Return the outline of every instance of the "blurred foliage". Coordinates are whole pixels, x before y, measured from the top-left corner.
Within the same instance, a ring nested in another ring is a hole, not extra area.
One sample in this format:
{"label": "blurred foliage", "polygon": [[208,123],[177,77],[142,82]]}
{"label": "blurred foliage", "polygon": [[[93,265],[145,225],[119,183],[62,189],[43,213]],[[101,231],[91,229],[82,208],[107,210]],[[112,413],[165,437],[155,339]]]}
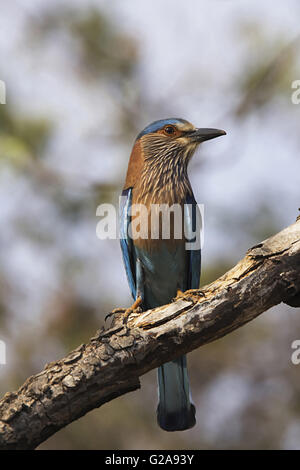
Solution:
{"label": "blurred foliage", "polygon": [[[265,33],[254,23],[247,23],[240,26],[241,35],[249,42],[249,57],[255,57],[254,62],[250,61],[247,68],[247,73],[242,74],[240,82],[240,90],[242,99],[236,111],[237,117],[246,116],[253,109],[257,112],[271,101],[275,97],[286,96],[286,93],[290,86],[299,69],[297,62],[298,51],[300,42],[300,35],[287,43],[285,38],[277,38],[269,44]],[[259,49],[259,54],[256,53]]]}
{"label": "blurred foliage", "polygon": [[[64,346],[67,352],[76,348],[82,341],[90,336],[92,331],[96,331],[99,327],[99,319],[94,305],[85,301],[76,295],[68,285],[65,285],[61,295],[55,298],[51,307],[53,313],[51,316],[48,327],[48,334],[51,336],[55,336]],[[69,268],[71,270],[77,269],[80,267],[74,265],[75,260]]]}
{"label": "blurred foliage", "polygon": [[44,150],[51,134],[52,125],[48,118],[39,118],[23,117],[8,104],[0,106],[0,120],[1,124],[0,131],[0,159],[17,167],[24,167],[29,162],[35,159],[41,158]]}
{"label": "blurred foliage", "polygon": [[136,123],[139,118],[140,106],[140,86],[138,73],[139,55],[139,44],[130,36],[121,32],[119,26],[110,18],[98,9],[88,6],[83,10],[65,5],[58,9],[50,7],[39,17],[33,16],[28,22],[27,38],[29,46],[40,49],[47,40],[51,41],[53,37],[60,37],[69,53],[71,70],[78,76],[80,81],[87,81],[89,87],[105,87],[112,101],[114,101],[119,111],[115,117],[115,124],[112,134],[113,138],[125,139],[132,138],[136,130]]}
{"label": "blurred foliage", "polygon": [[69,21],[67,25],[71,33],[79,44],[81,61],[83,70],[87,70],[91,75],[96,76],[99,74],[106,73],[110,79],[115,76],[125,78],[132,75],[136,62],[136,57],[137,53],[135,43],[127,37],[114,32],[110,24],[106,18],[94,9],[87,12],[86,15],[77,20],[69,15]]}
{"label": "blurred foliage", "polygon": [[66,5],[57,10],[51,9],[47,12],[38,20],[34,19],[30,26],[31,37],[34,42],[46,38],[61,31],[65,34],[69,34],[72,40],[70,53],[78,62],[78,70],[84,78],[90,78],[98,80],[105,77],[111,80],[116,79],[117,81],[132,77],[135,68],[137,59],[137,46],[134,40],[125,35],[120,33],[110,19],[100,12],[99,9],[89,7],[83,11],[79,11]]}

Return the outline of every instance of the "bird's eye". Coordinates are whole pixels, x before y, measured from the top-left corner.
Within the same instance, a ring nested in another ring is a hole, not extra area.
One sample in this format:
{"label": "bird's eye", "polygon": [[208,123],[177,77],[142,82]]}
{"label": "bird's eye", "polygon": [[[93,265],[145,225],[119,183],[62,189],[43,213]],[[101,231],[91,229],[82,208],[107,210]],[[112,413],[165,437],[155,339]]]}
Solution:
{"label": "bird's eye", "polygon": [[171,135],[175,133],[175,130],[173,126],[167,126],[164,128],[164,132],[169,135]]}

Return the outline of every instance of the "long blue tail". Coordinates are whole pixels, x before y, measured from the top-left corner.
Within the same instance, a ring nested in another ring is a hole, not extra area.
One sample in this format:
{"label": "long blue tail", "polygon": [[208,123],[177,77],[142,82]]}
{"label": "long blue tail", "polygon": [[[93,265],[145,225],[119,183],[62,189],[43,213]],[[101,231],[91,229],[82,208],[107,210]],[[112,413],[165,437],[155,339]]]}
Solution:
{"label": "long blue tail", "polygon": [[157,418],[159,426],[166,431],[178,431],[188,429],[194,426],[196,422],[195,415],[195,407],[191,401],[189,386],[189,382],[187,370],[186,355],[164,364],[158,368],[159,403],[157,410]]}

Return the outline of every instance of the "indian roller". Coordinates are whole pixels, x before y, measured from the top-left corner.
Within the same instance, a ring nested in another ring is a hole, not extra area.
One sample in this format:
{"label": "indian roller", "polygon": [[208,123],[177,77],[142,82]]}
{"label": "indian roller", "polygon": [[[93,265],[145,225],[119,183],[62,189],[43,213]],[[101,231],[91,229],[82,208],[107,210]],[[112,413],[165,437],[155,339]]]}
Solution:
{"label": "indian roller", "polygon": [[[150,220],[157,207],[178,205],[182,210],[184,224],[191,233],[195,232],[198,207],[196,203],[187,173],[187,166],[197,147],[202,142],[227,134],[223,130],[207,128],[197,128],[184,119],[171,118],[156,121],[147,126],[136,138],[130,157],[120,210],[121,247],[127,276],[134,302],[131,308],[126,310],[127,315],[139,307],[143,310],[151,309],[171,302],[175,296],[187,290],[199,288],[201,263],[201,246],[187,250],[185,230],[181,236],[175,236],[174,218],[169,220],[173,228],[168,239],[161,234],[161,219],[156,219],[158,234],[154,238],[150,229]],[[159,403],[157,409],[157,418],[159,426],[166,431],[176,431],[189,429],[195,425],[195,407],[191,399],[186,359],[185,355],[159,366],[158,379]],[[140,213],[140,224],[145,229],[142,237],[132,236],[131,223],[133,219],[132,208],[136,205],[143,205],[148,211]],[[185,207],[191,209],[186,212]]]}

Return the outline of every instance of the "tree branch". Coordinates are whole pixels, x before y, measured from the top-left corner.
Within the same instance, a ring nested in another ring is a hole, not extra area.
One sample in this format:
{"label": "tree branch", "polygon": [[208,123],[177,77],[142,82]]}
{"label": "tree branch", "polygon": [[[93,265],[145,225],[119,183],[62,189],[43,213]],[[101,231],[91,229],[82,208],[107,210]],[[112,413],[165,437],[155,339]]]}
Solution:
{"label": "tree branch", "polygon": [[295,307],[300,307],[300,222],[299,217],[295,223],[274,236],[249,249],[245,257],[233,268],[217,280],[198,291],[189,292],[172,303],[143,313],[139,315],[134,314],[130,316],[127,329],[123,327],[121,318],[117,318],[112,329],[98,331],[88,344],[82,344],[65,358],[47,365],[39,374],[29,377],[17,392],[7,393],[0,402],[0,449],[27,449],[34,448],[58,430],[95,408],[121,395],[139,388],[139,377],[154,368],[180,355],[223,336],[253,319],[276,304],[283,302]]}

